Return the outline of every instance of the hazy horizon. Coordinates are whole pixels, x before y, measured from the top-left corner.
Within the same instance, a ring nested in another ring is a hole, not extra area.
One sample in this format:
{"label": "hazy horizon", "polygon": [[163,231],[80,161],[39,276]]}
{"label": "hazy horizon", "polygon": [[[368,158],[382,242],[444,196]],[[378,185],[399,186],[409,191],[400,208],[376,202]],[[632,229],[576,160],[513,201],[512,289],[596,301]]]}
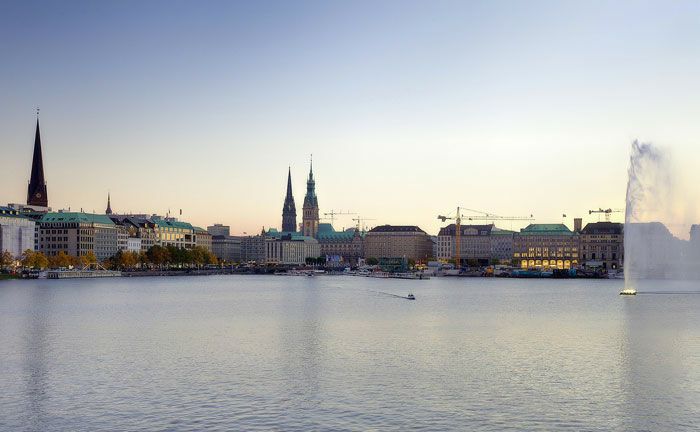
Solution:
{"label": "hazy horizon", "polygon": [[[624,208],[630,146],[634,139],[657,144],[675,159],[685,209],[696,216],[699,150],[700,31],[695,22],[700,9],[699,3],[605,2],[264,2],[0,2],[0,50],[4,67],[0,71],[0,142],[4,163],[0,178],[0,203],[24,203],[31,164],[36,105],[40,107],[43,152],[50,207],[103,212],[109,190],[114,212],[170,213],[201,227],[224,222],[236,233],[258,233],[261,227],[279,227],[290,165],[299,222],[311,152],[321,212],[351,211],[373,220],[367,224],[412,224],[434,235],[442,224],[436,217],[462,206],[504,215],[535,215],[536,222],[573,224],[574,216],[597,222],[588,209]],[[349,216],[335,221],[336,229],[354,225]],[[496,225],[517,230],[525,224],[505,222]]]}

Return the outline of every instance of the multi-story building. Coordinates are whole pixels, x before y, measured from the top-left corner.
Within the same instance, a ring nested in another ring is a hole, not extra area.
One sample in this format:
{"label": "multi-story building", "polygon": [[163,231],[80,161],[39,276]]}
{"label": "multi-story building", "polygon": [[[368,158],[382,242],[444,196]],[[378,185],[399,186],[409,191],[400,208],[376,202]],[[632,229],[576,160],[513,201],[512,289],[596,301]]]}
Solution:
{"label": "multi-story building", "polygon": [[245,262],[264,263],[266,258],[265,237],[264,229],[261,235],[236,237],[241,241],[241,262]]}
{"label": "multi-story building", "polygon": [[514,234],[513,247],[513,259],[519,261],[522,268],[553,268],[566,269],[578,266],[579,260],[579,235],[573,232],[563,224],[532,224]]}
{"label": "multi-story building", "polygon": [[190,224],[186,222],[182,222],[170,217],[163,218],[159,216],[153,216],[148,219],[153,224],[157,239],[157,244],[164,247],[171,246],[189,249],[193,248],[196,244],[196,240],[194,232],[194,227]]}
{"label": "multi-story building", "polygon": [[325,223],[321,223],[318,230],[317,239],[320,245],[320,256],[325,256],[328,263],[333,264],[356,264],[359,259],[363,257],[363,240],[364,234],[359,229],[354,228],[339,232],[335,230],[331,224]]}
{"label": "multi-story building", "polygon": [[601,267],[604,269],[616,269],[621,268],[624,264],[624,235],[622,223],[604,222],[588,223],[581,231],[580,238],[580,253],[581,263],[588,267]]}
{"label": "multi-story building", "polygon": [[501,229],[494,227],[491,232],[491,260],[497,260],[503,264],[510,264],[513,258],[514,236],[515,232]]}
{"label": "multi-story building", "polygon": [[35,250],[35,235],[36,225],[33,220],[23,216],[20,211],[7,207],[0,207],[0,253],[9,252],[13,257],[18,258],[27,250]]}
{"label": "multi-story building", "polygon": [[265,239],[265,263],[270,264],[295,265],[304,264],[307,258],[316,258],[320,256],[320,246],[318,241],[312,237],[285,233],[278,235],[274,232],[268,232],[268,236]]}
{"label": "multi-story building", "polygon": [[108,216],[103,215],[75,212],[51,212],[43,215],[39,222],[39,250],[50,256],[62,251],[66,254],[79,257],[85,255],[89,252],[93,252],[99,261],[113,256],[117,253],[118,241],[117,229],[114,223]]}
{"label": "multi-story building", "polygon": [[416,261],[427,261],[432,255],[433,247],[433,243],[429,235],[416,226],[403,226],[383,225],[371,229],[366,235],[364,239],[364,254],[366,258],[401,258],[412,259]]}
{"label": "multi-story building", "polygon": [[[492,224],[486,225],[460,225],[460,260],[462,265],[472,262],[477,262],[481,265],[486,265],[495,259],[501,261],[508,261],[512,260],[513,232],[499,229]],[[444,260],[456,259],[456,224],[452,224],[440,229],[437,239],[437,259]]]}
{"label": "multi-story building", "polygon": [[215,224],[207,227],[207,232],[213,236],[230,236],[230,226],[221,224]]}
{"label": "multi-story building", "polygon": [[212,235],[208,231],[203,229],[199,227],[193,227],[194,232],[194,236],[195,246],[201,247],[211,252],[212,250]]}
{"label": "multi-story building", "polygon": [[142,239],[138,237],[128,237],[127,240],[127,249],[125,249],[129,252],[137,253],[142,252]]}
{"label": "multi-story building", "polygon": [[227,235],[212,235],[212,252],[219,260],[231,263],[232,262],[241,262],[242,255],[241,238]]}

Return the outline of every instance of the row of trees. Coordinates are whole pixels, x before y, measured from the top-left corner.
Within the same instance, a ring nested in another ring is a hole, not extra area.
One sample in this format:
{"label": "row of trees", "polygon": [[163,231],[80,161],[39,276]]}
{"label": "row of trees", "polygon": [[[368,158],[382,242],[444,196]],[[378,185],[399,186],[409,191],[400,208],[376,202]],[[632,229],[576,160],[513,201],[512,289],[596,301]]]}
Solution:
{"label": "row of trees", "polygon": [[[177,266],[181,267],[209,265],[218,263],[216,256],[207,249],[197,246],[191,249],[178,248],[173,246],[164,247],[155,245],[145,252],[137,252],[119,251],[112,257],[102,262],[106,268],[123,269],[150,267]],[[22,255],[19,261],[20,266],[27,269],[36,269],[82,267],[99,262],[92,250],[80,257],[71,256],[60,250],[56,255],[48,256],[39,251],[26,250]],[[0,268],[9,268],[15,266],[18,261],[6,250],[0,256]]]}
{"label": "row of trees", "polygon": [[97,258],[91,250],[87,254],[80,257],[71,256],[60,250],[56,255],[47,257],[44,253],[38,251],[26,250],[23,254],[20,261],[20,265],[25,268],[35,269],[56,268],[66,268],[71,267],[86,266],[97,262]]}
{"label": "row of trees", "polygon": [[172,246],[163,247],[156,245],[150,248],[145,252],[137,252],[119,251],[116,255],[109,259],[104,264],[106,267],[118,269],[127,269],[141,267],[155,267],[174,266],[183,267],[209,265],[219,264],[216,256],[210,251],[200,246],[196,246],[191,249],[179,248]]}

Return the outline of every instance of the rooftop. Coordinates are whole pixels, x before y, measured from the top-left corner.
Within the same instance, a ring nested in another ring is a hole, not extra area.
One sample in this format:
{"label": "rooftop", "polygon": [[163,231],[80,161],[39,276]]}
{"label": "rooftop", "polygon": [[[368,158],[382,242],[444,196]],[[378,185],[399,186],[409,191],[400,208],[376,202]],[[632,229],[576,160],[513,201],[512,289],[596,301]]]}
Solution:
{"label": "rooftop", "polygon": [[405,232],[426,233],[417,226],[402,226],[386,225],[382,225],[373,228],[368,232],[373,233],[377,233],[400,232]]}
{"label": "rooftop", "polygon": [[114,225],[114,222],[106,215],[77,212],[53,212],[44,214],[40,220],[40,222],[71,222],[96,223],[106,225]]}
{"label": "rooftop", "polygon": [[530,224],[525,228],[521,229],[519,235],[575,235],[566,225],[562,224]]}
{"label": "rooftop", "polygon": [[619,235],[623,234],[623,223],[605,222],[588,223],[582,231],[583,234],[596,235],[606,234],[613,235]]}

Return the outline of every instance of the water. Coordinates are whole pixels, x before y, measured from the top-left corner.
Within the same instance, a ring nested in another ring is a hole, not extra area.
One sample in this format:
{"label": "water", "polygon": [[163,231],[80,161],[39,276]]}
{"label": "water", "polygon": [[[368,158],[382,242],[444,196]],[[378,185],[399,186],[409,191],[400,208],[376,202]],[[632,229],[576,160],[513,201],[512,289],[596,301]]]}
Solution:
{"label": "water", "polygon": [[[224,276],[56,281],[0,282],[0,430],[24,431],[205,430],[436,430],[698,430],[700,422],[700,292],[695,283],[641,281],[637,297],[618,297],[621,281],[578,280],[437,279],[417,281],[337,277]],[[379,293],[416,294],[416,302]]]}

